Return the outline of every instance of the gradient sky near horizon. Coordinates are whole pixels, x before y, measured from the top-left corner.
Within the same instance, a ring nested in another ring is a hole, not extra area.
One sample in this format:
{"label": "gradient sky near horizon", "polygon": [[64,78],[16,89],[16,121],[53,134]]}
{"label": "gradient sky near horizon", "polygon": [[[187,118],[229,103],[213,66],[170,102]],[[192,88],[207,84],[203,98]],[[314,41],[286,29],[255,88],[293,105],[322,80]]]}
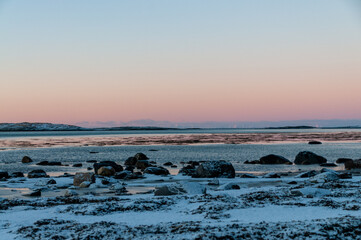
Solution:
{"label": "gradient sky near horizon", "polygon": [[41,122],[74,123],[85,121],[126,121],[142,119],[177,121],[269,121],[307,119],[361,119],[361,5],[359,0],[271,0],[230,0],[226,1],[210,0],[198,0],[168,1],[164,0],[120,1],[69,0],[57,1],[35,0],[0,0],[0,122]]}

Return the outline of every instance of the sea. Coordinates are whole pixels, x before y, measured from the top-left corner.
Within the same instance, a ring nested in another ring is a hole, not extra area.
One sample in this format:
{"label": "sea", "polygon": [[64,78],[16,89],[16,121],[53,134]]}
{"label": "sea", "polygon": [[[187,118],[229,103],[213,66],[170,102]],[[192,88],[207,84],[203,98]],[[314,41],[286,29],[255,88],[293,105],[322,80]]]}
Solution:
{"label": "sea", "polygon": [[[178,168],[169,168],[171,174],[177,174],[179,169],[188,161],[225,160],[231,162],[238,173],[245,173],[262,174],[270,172],[292,172],[314,170],[319,170],[323,167],[312,165],[308,166],[292,165],[257,165],[243,164],[248,160],[256,160],[263,156],[270,154],[280,155],[292,161],[300,151],[311,151],[326,158],[331,163],[335,163],[338,158],[361,159],[361,139],[353,142],[324,142],[318,145],[309,145],[308,142],[263,143],[237,144],[173,145],[102,146],[80,146],[29,148],[6,148],[0,150],[0,171],[14,172],[19,171],[25,172],[35,169],[43,169],[49,174],[54,176],[63,174],[64,172],[71,173],[85,171],[93,165],[89,160],[104,161],[114,161],[122,165],[127,158],[141,152],[147,155],[150,161],[155,161],[159,166],[171,161]],[[0,140],[8,139],[20,141],[24,139],[55,138],[104,137],[108,136],[127,137],[136,136],[190,134],[235,133],[315,133],[320,132],[324,133],[343,132],[361,132],[361,129],[187,129],[185,130],[142,130],[120,131],[66,131],[58,132],[50,131],[28,132],[0,132]],[[60,161],[64,166],[39,166],[34,163],[41,161]],[[33,164],[21,164],[21,158],[26,155],[35,160]],[[342,164],[332,169],[339,170],[345,169]],[[83,163],[81,168],[72,167],[76,163]]]}

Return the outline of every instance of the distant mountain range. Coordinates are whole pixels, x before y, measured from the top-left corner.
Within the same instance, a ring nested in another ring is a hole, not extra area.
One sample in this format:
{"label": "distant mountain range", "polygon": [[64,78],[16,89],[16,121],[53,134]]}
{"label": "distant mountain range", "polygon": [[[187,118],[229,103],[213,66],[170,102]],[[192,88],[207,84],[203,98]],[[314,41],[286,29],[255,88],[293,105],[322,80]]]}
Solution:
{"label": "distant mountain range", "polygon": [[180,123],[176,123],[164,121],[142,120],[136,120],[138,121],[126,122],[96,122],[92,123],[88,122],[77,123],[81,126],[63,124],[43,123],[31,123],[27,122],[19,123],[0,123],[0,131],[114,131],[137,130],[163,130],[186,129],[229,128],[234,128],[247,129],[251,128],[266,129],[300,129],[323,128],[361,128],[361,120],[323,120],[291,121],[267,122],[220,122]]}

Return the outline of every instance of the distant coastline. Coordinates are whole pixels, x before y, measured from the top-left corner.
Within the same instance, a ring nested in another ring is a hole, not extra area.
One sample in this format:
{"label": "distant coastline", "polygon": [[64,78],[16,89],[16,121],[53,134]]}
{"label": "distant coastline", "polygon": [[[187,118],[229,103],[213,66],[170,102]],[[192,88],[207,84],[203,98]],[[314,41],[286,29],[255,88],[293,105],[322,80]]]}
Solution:
{"label": "distant coastline", "polygon": [[239,128],[230,128],[225,127],[221,128],[172,128],[168,127],[146,126],[123,126],[119,127],[87,128],[74,125],[63,124],[43,123],[34,123],[25,122],[21,123],[0,123],[0,132],[19,132],[54,131],[149,131],[154,131],[177,130],[196,130],[219,129],[249,129],[270,130],[305,129],[361,129],[361,126],[351,126],[319,127],[303,125],[297,126],[266,127],[260,128],[261,127]]}

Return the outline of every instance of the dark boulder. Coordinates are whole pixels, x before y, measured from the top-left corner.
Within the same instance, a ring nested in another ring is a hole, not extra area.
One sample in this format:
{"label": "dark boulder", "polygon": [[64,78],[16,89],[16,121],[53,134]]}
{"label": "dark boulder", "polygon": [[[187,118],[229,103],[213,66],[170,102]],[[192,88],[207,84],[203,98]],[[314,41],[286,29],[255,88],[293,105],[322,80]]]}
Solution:
{"label": "dark boulder", "polygon": [[1,171],[0,172],[0,179],[5,178],[5,179],[10,178],[9,174],[7,173],[9,172]]}
{"label": "dark boulder", "polygon": [[166,166],[172,166],[174,164],[171,162],[167,162],[162,165]]}
{"label": "dark boulder", "polygon": [[195,175],[196,171],[195,167],[191,165],[188,165],[184,167],[179,170],[179,174],[181,174],[185,176],[191,176]]}
{"label": "dark boulder", "polygon": [[87,172],[80,172],[76,173],[73,179],[73,185],[76,186],[80,186],[81,183],[86,182],[95,183],[95,175],[93,173]]}
{"label": "dark boulder", "polygon": [[98,161],[96,160],[88,160],[85,162],[90,163],[96,163]]}
{"label": "dark boulder", "polygon": [[34,170],[32,170],[32,171],[28,173],[28,178],[38,178],[49,177],[44,170],[38,169]]}
{"label": "dark boulder", "polygon": [[149,159],[145,154],[141,153],[138,153],[134,155],[134,157],[137,161],[140,160],[148,160]]}
{"label": "dark boulder", "polygon": [[352,159],[348,158],[338,158],[336,161],[337,164],[341,164],[349,161],[354,161]]}
{"label": "dark boulder", "polygon": [[283,157],[278,155],[271,154],[260,158],[260,164],[292,164],[289,160]]}
{"label": "dark boulder", "polygon": [[123,171],[123,167],[120,165],[119,165],[113,161],[101,161],[103,162],[95,163],[93,165],[95,174],[98,174],[98,170],[102,167],[106,167],[108,166],[112,167],[115,171],[116,172],[118,172]]}
{"label": "dark boulder", "polygon": [[145,169],[144,172],[145,173],[157,175],[168,175],[169,173],[170,172],[166,169],[162,167],[149,167]]}
{"label": "dark boulder", "polygon": [[349,170],[353,169],[357,169],[361,168],[361,159],[356,160],[348,161],[344,163],[345,169]]}
{"label": "dark boulder", "polygon": [[58,183],[53,179],[49,179],[51,180],[47,181],[47,185],[51,185],[56,184]]}
{"label": "dark boulder", "polygon": [[318,141],[309,141],[308,144],[313,145],[323,144],[321,143],[323,142]]}
{"label": "dark boulder", "polygon": [[135,165],[137,169],[139,169],[143,170],[150,166],[149,161],[147,160],[139,160],[135,163],[137,164]]}
{"label": "dark boulder", "polygon": [[132,172],[127,170],[123,170],[125,171],[122,171],[118,173],[115,174],[114,178],[117,179],[125,179],[132,174]]}
{"label": "dark boulder", "polygon": [[80,167],[84,166],[80,163],[76,163],[78,164],[73,164],[73,167]]}
{"label": "dark boulder", "polygon": [[60,162],[52,162],[46,161],[42,161],[38,163],[35,165],[48,166],[60,166],[63,164]]}
{"label": "dark boulder", "polygon": [[200,164],[198,168],[196,170],[196,174],[192,177],[207,178],[234,178],[235,176],[235,170],[232,164],[223,160],[219,160],[221,161],[208,161]]}
{"label": "dark boulder", "polygon": [[300,165],[321,164],[326,163],[327,161],[327,159],[312,152],[307,151],[303,151],[303,152],[298,153],[295,159],[294,163]]}
{"label": "dark boulder", "polygon": [[264,174],[263,178],[281,178],[280,174],[276,173],[269,173],[265,175]]}
{"label": "dark boulder", "polygon": [[135,166],[137,161],[138,160],[133,157],[130,157],[126,160],[125,161],[124,165],[129,166]]}
{"label": "dark boulder", "polygon": [[28,156],[24,156],[22,159],[22,163],[30,163],[34,161]]}
{"label": "dark boulder", "polygon": [[13,172],[10,176],[13,178],[24,177],[24,174],[21,172]]}

